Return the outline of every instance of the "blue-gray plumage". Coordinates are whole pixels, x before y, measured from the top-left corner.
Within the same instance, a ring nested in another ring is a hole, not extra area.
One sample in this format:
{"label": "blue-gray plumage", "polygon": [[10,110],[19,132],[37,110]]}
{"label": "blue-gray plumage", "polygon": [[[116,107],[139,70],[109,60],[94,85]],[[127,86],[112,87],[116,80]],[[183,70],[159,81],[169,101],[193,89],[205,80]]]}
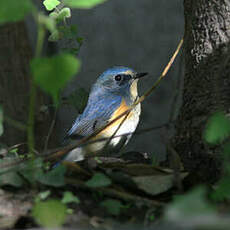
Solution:
{"label": "blue-gray plumage", "polygon": [[[105,126],[111,120],[118,116],[130,107],[138,98],[137,87],[137,83],[139,78],[146,75],[148,73],[137,73],[130,68],[124,67],[114,67],[101,74],[92,88],[89,97],[87,105],[83,113],[77,117],[71,129],[67,132],[67,137],[74,141],[78,140],[83,137],[88,136],[95,132],[98,129]],[[106,141],[101,141],[81,147],[75,149],[70,152],[65,159],[68,161],[78,161],[84,159],[84,156],[90,154],[94,155],[95,154],[113,152],[117,151],[128,142],[132,135],[124,136],[119,136],[126,133],[134,132],[139,121],[140,111],[141,113],[140,103],[129,113],[127,117],[122,117],[95,136],[93,140],[104,138],[108,138]],[[111,139],[109,137],[116,135],[120,137],[116,137]]]}

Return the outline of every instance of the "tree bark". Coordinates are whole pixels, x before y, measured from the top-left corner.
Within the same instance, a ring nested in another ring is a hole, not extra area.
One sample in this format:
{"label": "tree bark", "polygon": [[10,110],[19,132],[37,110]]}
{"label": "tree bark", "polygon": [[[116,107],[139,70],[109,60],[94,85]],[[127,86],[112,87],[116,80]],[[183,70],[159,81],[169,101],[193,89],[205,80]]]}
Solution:
{"label": "tree bark", "polygon": [[[3,107],[5,120],[4,125],[4,132],[2,137],[1,135],[1,143],[11,146],[19,143],[23,143],[27,141],[26,130],[21,130],[17,128],[12,121],[18,121],[26,126],[28,117],[28,108],[30,89],[30,83],[31,77],[29,68],[31,59],[33,54],[28,37],[26,28],[24,22],[19,22],[17,23],[12,23],[0,26],[0,99],[0,103]],[[35,131],[36,147],[39,151],[43,149],[45,141],[52,118],[49,110],[44,110],[44,105],[50,104],[50,99],[38,90],[36,100]],[[55,136],[52,140],[54,148],[56,141]]]}
{"label": "tree bark", "polygon": [[218,178],[220,171],[220,149],[208,146],[204,141],[202,136],[207,119],[212,113],[218,110],[223,110],[228,114],[230,111],[230,47],[230,0],[184,0],[185,29],[184,42],[185,72],[184,80],[183,101],[182,105],[176,126],[177,133],[173,141],[176,150],[179,154],[181,158],[185,168],[191,172],[190,183],[205,182],[213,182]]}

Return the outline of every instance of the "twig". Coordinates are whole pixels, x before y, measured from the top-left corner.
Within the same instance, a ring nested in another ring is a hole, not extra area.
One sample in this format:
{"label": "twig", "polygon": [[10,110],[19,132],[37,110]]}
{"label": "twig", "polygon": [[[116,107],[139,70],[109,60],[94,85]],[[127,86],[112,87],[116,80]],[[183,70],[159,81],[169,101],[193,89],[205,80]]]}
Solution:
{"label": "twig", "polygon": [[54,128],[56,120],[57,114],[57,108],[55,108],[55,110],[53,118],[48,132],[45,142],[44,148],[44,152],[47,151],[49,140]]}
{"label": "twig", "polygon": [[169,123],[176,119],[177,111],[177,106],[176,106],[178,103],[180,93],[182,85],[183,64],[183,60],[182,55],[183,55],[183,51],[182,49],[182,54],[180,55],[178,73],[178,77],[175,83],[174,89],[174,93],[171,105],[171,107],[169,115]]}

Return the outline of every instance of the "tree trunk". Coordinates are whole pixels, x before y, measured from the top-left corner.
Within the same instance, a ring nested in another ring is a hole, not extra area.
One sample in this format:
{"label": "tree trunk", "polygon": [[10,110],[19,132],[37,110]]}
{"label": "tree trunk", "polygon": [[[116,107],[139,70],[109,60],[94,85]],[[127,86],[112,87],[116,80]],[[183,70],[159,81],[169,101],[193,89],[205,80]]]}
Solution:
{"label": "tree trunk", "polygon": [[182,105],[176,126],[177,134],[173,141],[176,150],[179,154],[186,169],[192,172],[190,179],[191,183],[204,182],[213,182],[218,178],[220,171],[220,149],[208,146],[204,141],[202,136],[207,119],[209,115],[218,110],[223,110],[228,114],[230,111],[230,57],[230,0],[184,0],[185,29],[184,42],[185,72],[184,80],[183,101]]}
{"label": "tree trunk", "polygon": [[[29,68],[29,64],[32,57],[32,52],[27,34],[27,31],[24,22],[5,24],[4,26],[0,26],[0,98],[0,103],[3,107],[4,113],[4,132],[2,137],[1,135],[1,143],[11,146],[19,143],[23,143],[27,141],[26,130],[22,130],[15,127],[14,121],[18,121],[27,126],[30,86],[30,80],[31,78]],[[36,99],[35,135],[36,139],[36,147],[39,151],[43,149],[45,141],[51,121],[52,117],[49,112],[49,110],[43,111],[44,105],[50,104],[49,99],[41,92],[39,90]],[[52,143],[56,142],[55,137]]]}

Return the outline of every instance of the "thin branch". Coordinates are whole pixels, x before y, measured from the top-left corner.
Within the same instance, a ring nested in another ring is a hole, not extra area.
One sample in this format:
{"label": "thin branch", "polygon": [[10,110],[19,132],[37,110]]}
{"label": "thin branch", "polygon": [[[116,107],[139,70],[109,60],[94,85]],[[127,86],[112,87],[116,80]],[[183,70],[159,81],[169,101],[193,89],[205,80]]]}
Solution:
{"label": "thin branch", "polygon": [[44,148],[44,152],[47,151],[48,146],[50,137],[53,131],[55,125],[57,114],[57,108],[55,108],[54,116],[53,117],[49,130],[45,141]]}

